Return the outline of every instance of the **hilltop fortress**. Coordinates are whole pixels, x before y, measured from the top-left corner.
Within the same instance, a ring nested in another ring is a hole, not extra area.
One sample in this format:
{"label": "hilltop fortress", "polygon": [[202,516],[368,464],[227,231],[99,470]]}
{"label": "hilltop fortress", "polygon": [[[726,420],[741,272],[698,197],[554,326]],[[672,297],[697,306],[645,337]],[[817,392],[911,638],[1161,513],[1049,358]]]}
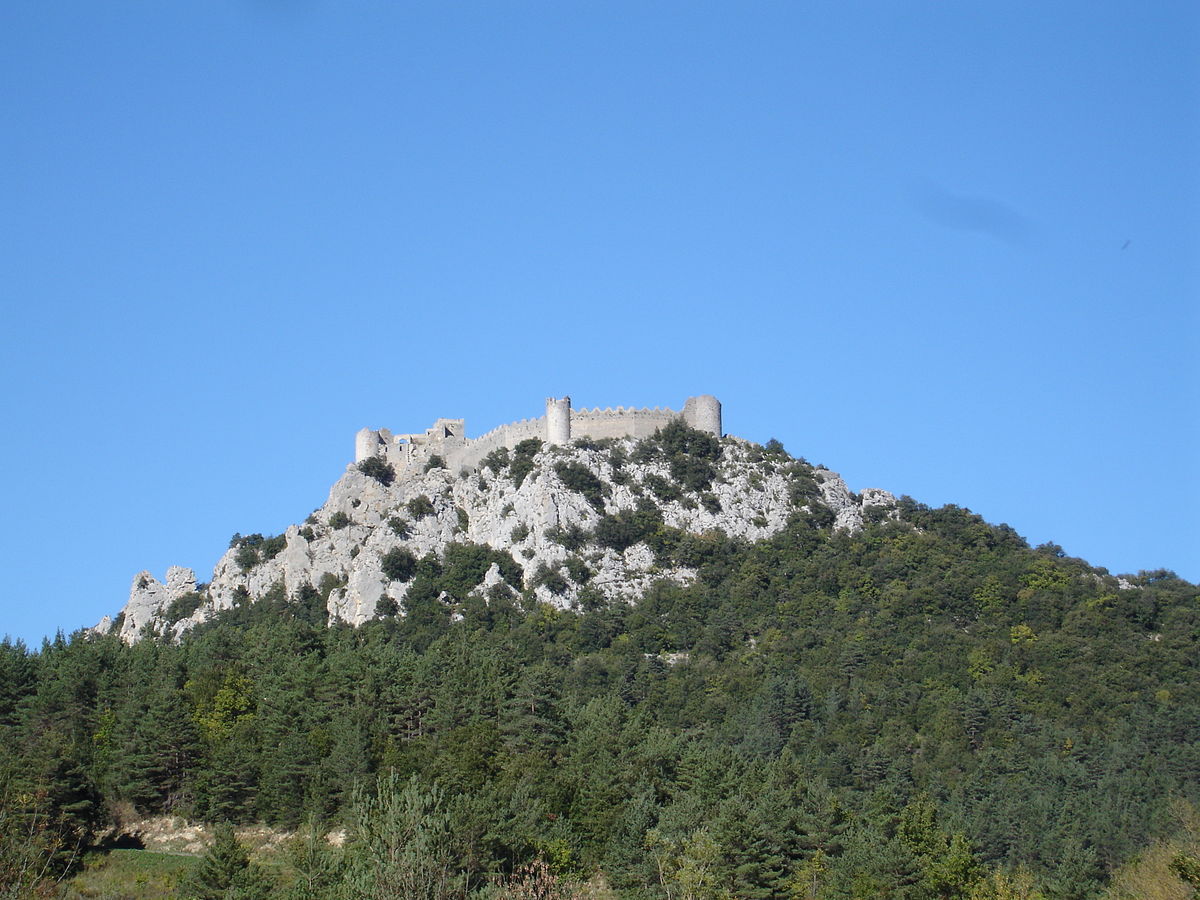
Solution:
{"label": "hilltop fortress", "polygon": [[422,433],[394,434],[386,429],[360,429],[355,438],[355,464],[376,456],[391,464],[399,478],[412,471],[422,471],[431,458],[438,456],[451,471],[475,467],[487,454],[501,447],[511,449],[524,440],[537,437],[550,445],[563,445],[575,438],[586,437],[594,439],[649,436],[665,425],[681,419],[691,427],[720,437],[722,433],[721,403],[710,394],[687,398],[682,412],[663,407],[634,409],[622,407],[572,410],[570,397],[547,398],[545,415],[500,426],[477,438],[470,439],[465,436],[465,420],[440,418]]}

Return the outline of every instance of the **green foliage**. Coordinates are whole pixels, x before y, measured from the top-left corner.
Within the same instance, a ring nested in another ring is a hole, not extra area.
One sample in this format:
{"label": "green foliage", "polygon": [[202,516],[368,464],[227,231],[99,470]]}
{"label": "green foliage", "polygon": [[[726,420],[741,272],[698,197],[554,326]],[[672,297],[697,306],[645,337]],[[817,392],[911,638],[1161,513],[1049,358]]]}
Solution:
{"label": "green foliage", "polygon": [[258,533],[244,536],[236,533],[230,541],[230,548],[238,548],[234,559],[242,571],[248,571],[260,562],[272,559],[280,553],[286,546],[286,535],[280,535],[265,537]]}
{"label": "green foliage", "polygon": [[585,584],[593,578],[594,573],[586,564],[582,559],[577,556],[571,556],[566,559],[565,564],[569,575],[572,581],[579,585]]}
{"label": "green foliage", "polygon": [[344,886],[347,896],[355,898],[421,898],[425,900],[441,900],[459,896],[452,848],[451,821],[442,789],[435,785],[424,787],[415,775],[405,782],[394,773],[378,780],[375,792],[357,789],[354,796],[355,816],[355,837],[349,852]]}
{"label": "green foliage", "polygon": [[542,562],[535,572],[531,581],[531,586],[535,587],[544,586],[553,594],[560,595],[565,594],[570,586],[558,570]]}
{"label": "green foliage", "polygon": [[354,524],[347,514],[339,510],[333,513],[328,520],[329,527],[334,530],[339,530]]}
{"label": "green foliage", "polygon": [[530,530],[528,525],[523,522],[519,522],[513,528],[510,533],[510,541],[514,543],[521,543],[529,536]]}
{"label": "green foliage", "polygon": [[658,430],[654,435],[639,442],[634,451],[634,459],[640,462],[663,460],[668,462],[671,479],[678,487],[691,492],[708,491],[716,474],[716,463],[721,454],[720,442],[715,436],[689,427],[680,419]]}
{"label": "green foliage", "polygon": [[427,495],[421,494],[409,500],[405,507],[412,518],[416,520],[420,520],[434,514],[435,508],[431,500]]}
{"label": "green foliage", "polygon": [[[1176,855],[1195,856],[1194,843],[1154,843],[1176,830],[1172,802],[1200,800],[1200,606],[1197,588],[1166,572],[1144,574],[1131,588],[1054,550],[1031,550],[1015,533],[954,506],[932,509],[902,498],[896,515],[851,534],[827,528],[820,503],[768,540],[748,543],[717,532],[695,536],[665,526],[653,501],[598,521],[597,545],[622,551],[643,540],[662,564],[695,570],[691,583],[659,582],[633,603],[606,601],[585,556],[567,555],[552,587],[579,594],[574,609],[557,609],[521,592],[522,571],[510,555],[466,543],[401,563],[409,577],[402,616],[386,615],[357,629],[324,623],[327,598],[346,581],[332,574],[286,598],[280,589],[216,614],[175,643],[149,639],[129,648],[111,636],[61,636],[36,651],[0,641],[0,812],[13,827],[0,830],[0,870],[31,847],[31,864],[60,874],[77,848],[100,832],[110,808],[297,826],[310,817],[353,823],[345,868],[319,844],[307,849],[312,895],[368,896],[411,889],[462,895],[500,881],[506,890],[531,881],[512,874],[541,856],[556,886],[599,872],[619,896],[809,897],[1004,900],[1098,896],[1107,875],[1158,847],[1152,883],[1185,888],[1167,866]],[[479,585],[493,564],[503,578],[482,597]]]}
{"label": "green foliage", "polygon": [[391,581],[408,581],[415,575],[417,564],[417,558],[409,549],[401,547],[391,549],[382,557],[381,564],[382,573]]}
{"label": "green foliage", "polygon": [[635,544],[650,538],[662,525],[661,513],[650,501],[641,501],[635,510],[621,510],[613,514],[602,517],[598,522],[594,531],[595,540],[601,546],[622,552]]}
{"label": "green foliage", "polygon": [[51,896],[56,880],[68,870],[72,859],[63,856],[79,845],[78,837],[62,827],[45,793],[34,794],[16,790],[16,785],[6,779],[6,783],[0,785],[0,897],[13,898]]}
{"label": "green foliage", "polygon": [[1170,860],[1169,869],[1192,888],[1194,896],[1200,896],[1200,857],[1183,853],[1178,853]]}
{"label": "green foliage", "polygon": [[493,564],[497,566],[502,579],[510,585],[520,585],[522,569],[509,554],[493,549],[489,546],[467,543],[451,543],[446,546],[443,556],[441,574],[437,585],[452,597],[461,600],[472,590],[479,585]]}
{"label": "green foliage", "polygon": [[196,868],[184,882],[182,894],[190,900],[262,900],[270,890],[270,883],[265,875],[250,861],[248,853],[238,840],[231,825],[221,824],[214,829],[212,843]]}
{"label": "green foliage", "polygon": [[298,832],[289,842],[286,849],[286,861],[292,873],[291,882],[284,895],[288,900],[320,900],[334,895],[344,877],[344,864],[340,854],[333,849],[322,833],[316,817],[310,818],[305,828]]}
{"label": "green foliage", "polygon": [[481,460],[481,467],[490,468],[494,473],[499,474],[503,472],[510,464],[511,460],[508,448],[504,447],[500,447],[492,451]]}
{"label": "green foliage", "polygon": [[196,592],[189,592],[179,596],[171,602],[163,613],[163,617],[167,623],[172,625],[190,616],[205,603],[204,596]]}
{"label": "green foliage", "polygon": [[106,852],[90,854],[85,858],[83,869],[67,882],[65,896],[71,900],[78,898],[119,898],[123,900],[160,900],[165,897],[177,897],[180,886],[200,861],[196,858],[179,854],[127,849],[114,849]]}
{"label": "green foliage", "polygon": [[244,536],[236,532],[231,539],[229,545],[230,549],[237,549],[235,556],[235,562],[243,572],[248,571],[260,562],[260,548],[264,541],[263,535],[257,533]]}
{"label": "green foliage", "polygon": [[372,456],[358,463],[357,468],[363,474],[376,480],[385,486],[389,486],[394,482],[396,473],[394,467],[383,459],[379,457]]}
{"label": "green foliage", "polygon": [[576,462],[571,462],[560,462],[555,464],[555,471],[565,487],[584,496],[596,511],[604,511],[604,484],[590,469]]}
{"label": "green foliage", "polygon": [[679,500],[683,496],[683,492],[679,485],[671,482],[660,476],[652,473],[644,476],[643,483],[650,492],[661,501],[668,502]]}
{"label": "green foliage", "polygon": [[470,522],[469,515],[465,509],[461,507],[456,507],[456,513],[458,529],[464,532],[468,530]]}
{"label": "green foliage", "polygon": [[589,538],[589,534],[581,527],[573,524],[565,528],[561,526],[556,526],[546,532],[547,539],[556,543],[568,550],[574,552],[582,548]]}
{"label": "green foliage", "polygon": [[435,454],[430,456],[423,470],[427,473],[435,469],[446,469],[446,464],[444,458],[439,455]]}
{"label": "green foliage", "polygon": [[393,534],[402,539],[408,539],[411,535],[411,530],[409,524],[403,519],[397,516],[393,516],[388,518],[388,525]]}
{"label": "green foliage", "polygon": [[510,467],[510,475],[518,489],[522,485],[525,478],[532,472],[535,467],[534,457],[542,449],[542,440],[535,438],[530,438],[520,442],[514,447]]}

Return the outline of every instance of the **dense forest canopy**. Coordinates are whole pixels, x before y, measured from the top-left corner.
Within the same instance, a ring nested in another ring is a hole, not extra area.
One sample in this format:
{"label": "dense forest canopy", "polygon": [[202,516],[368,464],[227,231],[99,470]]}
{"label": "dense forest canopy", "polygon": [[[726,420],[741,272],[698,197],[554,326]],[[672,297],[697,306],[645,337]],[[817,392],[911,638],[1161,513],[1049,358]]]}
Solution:
{"label": "dense forest canopy", "polygon": [[[1112,872],[1179,827],[1180,810],[1200,803],[1200,698],[1197,687],[1200,591],[1166,571],[1120,580],[1048,545],[1031,549],[1015,532],[952,505],[934,510],[908,499],[876,512],[860,532],[834,531],[831,514],[812,498],[805,470],[773,443],[762,452],[762,465],[794,468],[799,506],[787,529],[759,543],[680,533],[656,523],[652,507],[606,528],[648,543],[663,564],[696,569],[693,583],[658,582],[638,603],[605,602],[597,591],[566,611],[536,601],[501,551],[459,543],[438,556],[400,561],[416,575],[404,607],[356,629],[327,623],[322,590],[248,600],[171,642],[147,639],[128,647],[113,636],[81,631],[33,650],[6,640],[0,647],[0,879],[27,887],[70,866],[79,850],[132,816],[170,813],[202,821],[349,828],[353,839],[309,893],[263,881],[254,890],[302,896],[382,896],[384,857],[425,879],[419,896],[465,896],[537,861],[548,881],[583,882],[598,874],[623,897],[1099,897]],[[408,854],[387,854],[388,829],[406,829]],[[483,593],[475,587],[494,561],[506,578]]]}

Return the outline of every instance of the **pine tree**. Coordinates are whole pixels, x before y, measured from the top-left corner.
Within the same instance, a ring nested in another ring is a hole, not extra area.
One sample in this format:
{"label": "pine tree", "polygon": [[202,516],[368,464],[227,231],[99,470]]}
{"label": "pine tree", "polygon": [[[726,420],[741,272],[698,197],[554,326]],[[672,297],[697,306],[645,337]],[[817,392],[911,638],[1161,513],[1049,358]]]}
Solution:
{"label": "pine tree", "polygon": [[268,879],[250,860],[248,853],[238,840],[232,826],[228,824],[221,824],[214,829],[212,843],[197,868],[182,887],[184,896],[191,900],[261,900],[269,894],[271,887]]}

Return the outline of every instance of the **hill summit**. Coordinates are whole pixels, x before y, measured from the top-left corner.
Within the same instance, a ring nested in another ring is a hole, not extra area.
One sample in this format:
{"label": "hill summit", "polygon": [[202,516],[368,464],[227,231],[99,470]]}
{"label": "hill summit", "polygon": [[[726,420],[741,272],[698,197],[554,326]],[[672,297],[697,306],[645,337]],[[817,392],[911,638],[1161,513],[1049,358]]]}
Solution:
{"label": "hill summit", "polygon": [[[525,592],[559,608],[570,608],[588,597],[634,600],[659,578],[687,584],[697,576],[692,545],[731,539],[758,540],[780,532],[794,515],[803,515],[853,533],[866,515],[885,516],[897,501],[888,491],[870,489],[854,495],[835,472],[789,457],[775,441],[764,447],[721,433],[721,405],[714,397],[690,397],[680,413],[666,408],[571,410],[570,398],[548,398],[546,415],[499,427],[476,439],[466,439],[464,419],[440,419],[422,433],[402,434],[364,429],[355,438],[355,460],[331,489],[327,501],[303,522],[276,536],[235,534],[206,585],[189,568],[171,567],[162,582],[145,570],[134,577],[128,603],[114,622],[106,617],[97,630],[116,629],[127,643],[149,634],[176,637],[222,610],[265,598],[323,606],[328,621],[355,625],[429,601],[453,604],[469,593],[494,597]],[[428,598],[431,579],[419,577],[448,560],[463,569],[452,593],[441,586]]]}

